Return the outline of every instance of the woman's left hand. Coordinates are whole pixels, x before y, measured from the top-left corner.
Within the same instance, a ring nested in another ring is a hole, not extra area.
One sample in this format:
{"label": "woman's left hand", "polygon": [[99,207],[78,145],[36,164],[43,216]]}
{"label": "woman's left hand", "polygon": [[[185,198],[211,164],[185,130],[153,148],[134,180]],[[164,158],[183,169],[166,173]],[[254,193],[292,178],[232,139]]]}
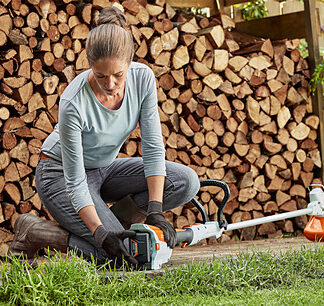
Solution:
{"label": "woman's left hand", "polygon": [[149,213],[145,221],[145,224],[152,225],[157,227],[161,229],[163,232],[165,240],[166,241],[168,246],[172,249],[176,246],[177,242],[177,239],[176,232],[172,226],[165,218],[162,213],[159,212]]}

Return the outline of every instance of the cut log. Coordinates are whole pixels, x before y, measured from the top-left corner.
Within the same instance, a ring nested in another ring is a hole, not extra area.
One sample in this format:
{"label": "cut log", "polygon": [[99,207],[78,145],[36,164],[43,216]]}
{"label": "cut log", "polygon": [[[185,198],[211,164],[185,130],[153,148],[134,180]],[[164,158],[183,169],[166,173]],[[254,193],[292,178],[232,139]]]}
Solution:
{"label": "cut log", "polygon": [[228,15],[224,13],[222,13],[220,14],[221,18],[222,25],[224,29],[231,28],[235,28],[235,21]]}
{"label": "cut log", "polygon": [[260,71],[265,69],[271,66],[271,63],[263,56],[255,56],[257,57],[253,57],[249,60],[249,64],[252,68],[260,70]]}
{"label": "cut log", "polygon": [[302,122],[297,125],[297,126],[292,129],[290,133],[291,133],[292,137],[293,137],[297,140],[303,140],[307,138],[310,132],[310,128]]}
{"label": "cut log", "polygon": [[229,61],[229,57],[228,52],[227,50],[223,50],[219,49],[213,51],[213,55],[214,59],[213,64],[213,70],[217,72],[223,71],[227,68]]}
{"label": "cut log", "polygon": [[252,121],[253,122],[258,125],[260,122],[260,107],[259,103],[250,96],[248,96],[247,101],[247,109],[249,117]]}
{"label": "cut log", "polygon": [[189,63],[189,56],[187,47],[183,46],[179,46],[176,50],[173,56],[172,61],[174,69],[179,69],[185,65]]}
{"label": "cut log", "polygon": [[284,107],[282,107],[278,113],[277,118],[278,127],[280,128],[280,129],[284,127],[291,117],[291,114],[289,110],[285,105]]}
{"label": "cut log", "polygon": [[245,58],[241,56],[234,56],[234,57],[230,59],[228,64],[230,68],[236,72],[239,72],[249,61]]}
{"label": "cut log", "polygon": [[179,32],[177,28],[172,29],[172,30],[165,34],[161,35],[161,41],[163,50],[170,51],[176,48],[178,43],[179,36]]}
{"label": "cut log", "polygon": [[229,103],[227,97],[223,94],[222,94],[217,97],[217,102],[222,112],[227,119],[231,117],[231,113],[232,113],[230,104]]}
{"label": "cut log", "polygon": [[205,77],[211,73],[211,71],[207,66],[200,62],[196,60],[194,60],[193,64],[193,68],[195,72],[199,75],[203,77]]}
{"label": "cut log", "polygon": [[294,74],[294,63],[291,59],[286,56],[284,56],[283,59],[283,68],[286,72],[288,75],[293,76]]}
{"label": "cut log", "polygon": [[234,84],[238,84],[241,83],[242,79],[230,69],[228,68],[226,68],[225,71],[225,75],[228,80],[232,83]]}
{"label": "cut log", "polygon": [[204,86],[204,87],[203,91],[199,94],[197,96],[199,99],[210,102],[214,102],[218,99],[217,98],[213,90],[208,86]]}

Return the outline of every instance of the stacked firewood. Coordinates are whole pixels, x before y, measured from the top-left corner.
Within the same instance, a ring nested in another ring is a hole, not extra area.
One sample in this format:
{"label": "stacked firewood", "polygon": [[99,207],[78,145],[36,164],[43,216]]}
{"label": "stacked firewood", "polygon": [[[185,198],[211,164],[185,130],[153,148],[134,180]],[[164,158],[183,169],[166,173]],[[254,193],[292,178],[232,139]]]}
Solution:
{"label": "stacked firewood", "polygon": [[[235,23],[225,14],[210,18],[188,15],[182,11],[175,10],[162,0],[148,3],[144,0],[128,0],[114,4],[125,11],[136,46],[136,60],[151,67],[156,76],[160,118],[166,149],[166,158],[189,166],[195,170],[201,179],[217,179],[227,182],[231,190],[231,198],[224,211],[227,222],[235,222],[305,207],[307,194],[306,189],[310,183],[319,181],[314,171],[322,166],[317,142],[319,118],[312,114],[309,80],[310,74],[307,63],[299,54],[297,40],[273,42],[267,40],[248,37],[234,31]],[[84,47],[86,38],[99,9],[111,4],[107,0],[79,1],[64,0],[60,1],[44,0],[2,0],[0,6],[0,119],[1,139],[0,162],[0,256],[5,253],[13,236],[12,229],[17,216],[22,213],[29,213],[47,218],[51,217],[41,204],[35,189],[34,171],[38,161],[38,154],[43,141],[52,131],[57,122],[59,97],[75,75],[89,68]],[[238,236],[242,239],[252,239],[258,236],[271,236],[295,232],[304,227],[307,217],[300,217],[292,221],[271,223],[223,235],[222,242]],[[201,221],[201,215],[193,205],[188,204],[165,214],[168,220],[178,228]],[[204,187],[197,197],[209,214],[210,219],[215,219],[217,211],[216,202],[222,199],[224,193],[216,187]],[[140,133],[137,127],[123,147],[120,157],[141,155]]]}

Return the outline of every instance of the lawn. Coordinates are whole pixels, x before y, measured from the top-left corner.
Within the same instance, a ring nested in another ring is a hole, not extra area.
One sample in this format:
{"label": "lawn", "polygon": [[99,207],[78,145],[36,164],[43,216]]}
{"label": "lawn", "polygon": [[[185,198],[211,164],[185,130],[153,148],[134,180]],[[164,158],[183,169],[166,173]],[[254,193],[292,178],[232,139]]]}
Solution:
{"label": "lawn", "polygon": [[105,266],[99,269],[92,263],[88,263],[70,253],[65,259],[57,254],[35,269],[14,259],[10,265],[4,261],[1,267],[2,286],[0,288],[0,302],[4,305],[12,304],[31,305],[127,305],[255,305],[324,305],[324,244],[317,244],[314,248],[303,246],[298,250],[292,250],[278,256],[270,252],[255,252],[251,254],[243,252],[237,256],[223,259],[215,259],[211,262],[189,264],[166,270],[163,274],[152,278],[145,275],[145,271],[130,272],[126,270],[122,271],[114,271]]}

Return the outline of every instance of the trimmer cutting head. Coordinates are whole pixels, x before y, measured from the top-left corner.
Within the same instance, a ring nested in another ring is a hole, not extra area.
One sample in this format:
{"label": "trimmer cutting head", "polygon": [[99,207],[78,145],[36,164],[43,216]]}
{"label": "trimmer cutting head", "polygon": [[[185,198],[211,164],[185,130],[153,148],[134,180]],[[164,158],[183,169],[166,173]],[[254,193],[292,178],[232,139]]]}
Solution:
{"label": "trimmer cutting head", "polygon": [[311,217],[306,226],[304,230],[304,234],[307,239],[315,242],[316,241],[324,242],[324,217],[311,216]]}
{"label": "trimmer cutting head", "polygon": [[311,217],[306,226],[304,230],[304,234],[306,238],[312,241],[317,241],[324,242],[324,192],[323,190],[324,186],[319,184],[314,184],[309,187],[319,187],[321,188],[316,188],[310,191],[310,202],[308,206],[313,208],[313,212],[311,213]]}

